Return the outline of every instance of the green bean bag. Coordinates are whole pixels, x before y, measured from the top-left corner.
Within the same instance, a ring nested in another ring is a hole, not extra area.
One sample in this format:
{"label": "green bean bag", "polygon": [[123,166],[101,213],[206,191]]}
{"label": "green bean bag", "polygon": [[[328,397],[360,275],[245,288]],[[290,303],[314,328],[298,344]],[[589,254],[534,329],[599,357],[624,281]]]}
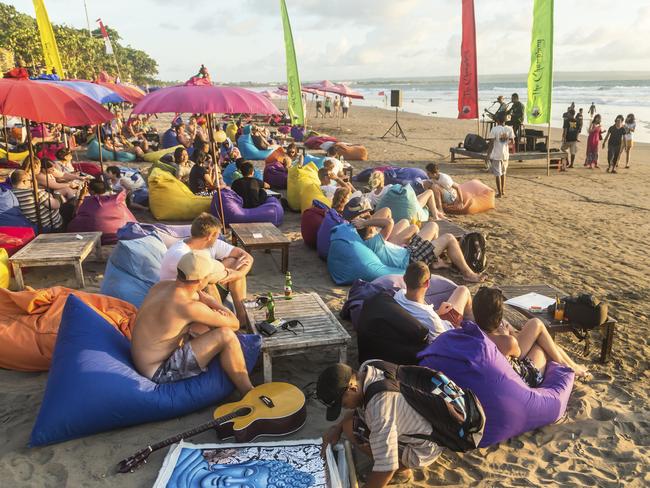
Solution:
{"label": "green bean bag", "polygon": [[393,184],[386,192],[379,201],[376,207],[376,210],[387,207],[391,210],[393,220],[397,222],[400,220],[405,219],[410,222],[415,219],[422,221],[428,220],[429,216],[428,210],[421,208],[416,195],[412,187],[408,185]]}
{"label": "green bean bag", "polygon": [[177,145],[169,148],[163,149],[157,151],[146,153],[143,158],[145,162],[155,162],[159,160],[164,156],[168,154],[173,154],[178,147],[182,147],[181,145]]}

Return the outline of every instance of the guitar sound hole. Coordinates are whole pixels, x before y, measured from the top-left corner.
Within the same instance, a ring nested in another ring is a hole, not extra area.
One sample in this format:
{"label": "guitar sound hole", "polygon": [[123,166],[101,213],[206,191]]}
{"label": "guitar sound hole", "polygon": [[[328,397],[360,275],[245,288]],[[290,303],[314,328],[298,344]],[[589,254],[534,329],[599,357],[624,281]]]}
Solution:
{"label": "guitar sound hole", "polygon": [[242,407],[238,410],[239,416],[246,416],[252,413],[253,409],[250,407]]}

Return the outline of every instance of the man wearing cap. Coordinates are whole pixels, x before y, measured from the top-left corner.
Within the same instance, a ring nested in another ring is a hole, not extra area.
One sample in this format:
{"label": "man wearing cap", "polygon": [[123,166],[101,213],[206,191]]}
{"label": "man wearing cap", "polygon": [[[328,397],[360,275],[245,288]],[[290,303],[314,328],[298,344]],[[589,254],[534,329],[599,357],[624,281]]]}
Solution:
{"label": "man wearing cap", "polygon": [[411,407],[401,393],[388,391],[384,391],[374,394],[366,406],[363,396],[370,384],[384,379],[384,372],[372,366],[372,360],[362,364],[358,372],[346,365],[340,363],[329,367],[322,372],[317,383],[317,398],[327,406],[327,421],[334,421],[339,417],[342,407],[353,411],[346,413],[342,420],[330,428],[323,436],[323,449],[328,444],[336,444],[342,433],[357,447],[373,459],[373,469],[368,477],[365,488],[377,488],[393,484],[408,484],[412,479],[412,468],[426,467],[435,461],[441,452],[441,448],[433,441],[416,438],[412,435],[428,436],[432,430],[431,424]]}
{"label": "man wearing cap", "polygon": [[[243,395],[252,389],[240,343],[235,333],[239,328],[239,322],[233,313],[202,291],[208,284],[219,282],[227,276],[227,271],[221,262],[212,259],[204,253],[193,251],[182,256],[178,263],[176,280],[160,282],[151,288],[138,311],[132,333],[132,357],[137,370],[157,384],[173,382],[193,377],[205,372],[209,363],[214,357],[219,356],[222,367],[239,392]],[[209,328],[206,332],[194,337],[190,337],[190,329],[195,323]]]}
{"label": "man wearing cap", "polygon": [[370,215],[372,210],[368,201],[366,197],[356,196],[351,198],[345,206],[341,216],[346,220],[351,221],[357,218],[368,218]]}
{"label": "man wearing cap", "polygon": [[195,218],[191,226],[191,237],[178,241],[167,250],[161,263],[160,280],[176,280],[177,266],[181,258],[186,254],[192,251],[205,253],[208,257],[222,262],[228,272],[226,277],[218,282],[218,287],[209,287],[208,292],[220,303],[230,292],[234,304],[236,315],[242,325],[247,323],[246,311],[243,303],[247,295],[247,286],[246,277],[253,265],[253,258],[249,253],[220,239],[221,222],[210,214],[204,212]]}

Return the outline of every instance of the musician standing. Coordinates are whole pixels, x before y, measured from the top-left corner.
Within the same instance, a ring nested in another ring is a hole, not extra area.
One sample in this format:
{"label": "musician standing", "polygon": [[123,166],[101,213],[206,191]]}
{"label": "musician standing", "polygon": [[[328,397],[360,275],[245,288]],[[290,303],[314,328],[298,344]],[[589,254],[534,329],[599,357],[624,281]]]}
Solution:
{"label": "musician standing", "polygon": [[495,115],[500,112],[504,112],[505,113],[507,109],[507,105],[504,101],[504,97],[502,96],[498,96],[497,98],[497,102],[496,102],[499,106],[496,112],[495,111]]}
{"label": "musician standing", "polygon": [[521,129],[523,124],[524,118],[524,108],[523,104],[519,101],[519,97],[517,93],[513,93],[511,97],[511,107],[507,110],[506,114],[510,116],[510,120],[508,125],[512,126],[515,137],[516,145],[518,145],[521,137]]}

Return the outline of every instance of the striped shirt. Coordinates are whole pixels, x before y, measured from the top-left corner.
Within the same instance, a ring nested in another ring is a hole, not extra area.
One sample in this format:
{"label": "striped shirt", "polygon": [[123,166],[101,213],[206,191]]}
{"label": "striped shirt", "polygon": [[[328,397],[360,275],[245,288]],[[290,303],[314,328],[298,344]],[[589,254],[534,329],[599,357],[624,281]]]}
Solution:
{"label": "striped shirt", "polygon": [[[381,392],[372,397],[365,409],[360,408],[358,412],[370,430],[369,441],[374,460],[373,471],[378,472],[396,471],[399,467],[401,449],[401,462],[406,467],[413,468],[424,467],[434,462],[438,457],[442,450],[437,444],[431,441],[410,437],[412,434],[429,435],[432,430],[431,424],[408,404],[402,394],[395,392]],[[384,373],[366,362],[360,366],[360,372],[365,372],[363,387],[364,393],[370,384],[384,379]]]}
{"label": "striped shirt", "polygon": [[[62,227],[62,220],[58,209],[51,209],[51,214],[49,207],[49,195],[46,191],[41,189],[38,194],[39,196],[39,205],[42,225],[46,228],[59,229]],[[12,190],[18,200],[20,208],[26,218],[35,224],[39,223],[38,222],[34,197],[32,189],[22,189],[14,188]]]}

